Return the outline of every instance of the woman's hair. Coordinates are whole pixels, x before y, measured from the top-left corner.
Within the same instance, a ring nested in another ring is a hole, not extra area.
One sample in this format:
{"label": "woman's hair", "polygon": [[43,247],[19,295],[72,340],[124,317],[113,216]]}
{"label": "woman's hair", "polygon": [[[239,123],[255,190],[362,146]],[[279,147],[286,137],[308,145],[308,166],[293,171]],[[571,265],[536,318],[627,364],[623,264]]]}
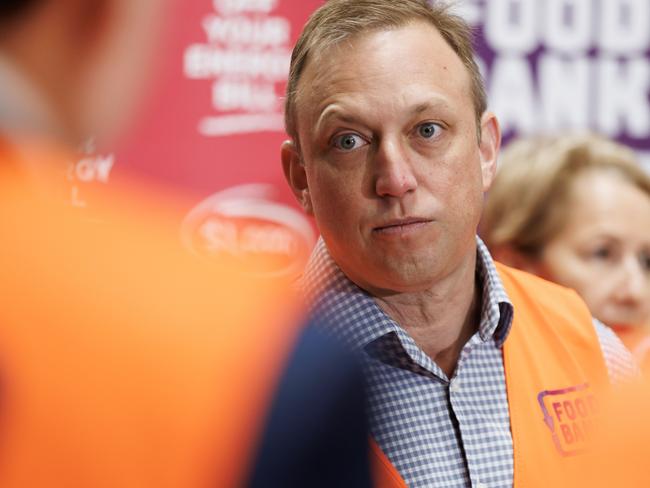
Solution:
{"label": "woman's hair", "polygon": [[566,223],[568,213],[567,208],[573,183],[577,176],[588,170],[607,170],[615,173],[650,196],[650,176],[639,166],[632,150],[622,145],[593,134],[575,134],[564,136],[524,138],[511,143],[502,154],[496,178],[488,195],[481,225],[481,236],[492,251],[507,247],[527,258],[538,258],[546,244],[556,237]]}

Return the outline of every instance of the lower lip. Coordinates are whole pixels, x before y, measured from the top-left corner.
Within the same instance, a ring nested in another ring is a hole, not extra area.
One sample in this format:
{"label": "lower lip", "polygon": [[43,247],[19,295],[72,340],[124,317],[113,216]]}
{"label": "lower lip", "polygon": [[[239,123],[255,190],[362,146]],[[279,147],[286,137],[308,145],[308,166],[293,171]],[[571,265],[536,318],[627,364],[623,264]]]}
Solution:
{"label": "lower lip", "polygon": [[431,223],[427,221],[419,221],[417,222],[400,225],[378,228],[374,229],[374,232],[380,235],[387,236],[402,236],[411,234],[420,230]]}

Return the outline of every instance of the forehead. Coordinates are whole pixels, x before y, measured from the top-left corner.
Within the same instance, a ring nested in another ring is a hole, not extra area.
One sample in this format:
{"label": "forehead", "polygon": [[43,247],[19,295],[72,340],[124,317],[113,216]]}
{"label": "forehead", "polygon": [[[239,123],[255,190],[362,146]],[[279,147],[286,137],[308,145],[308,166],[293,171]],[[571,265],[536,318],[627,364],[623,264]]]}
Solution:
{"label": "forehead", "polygon": [[[628,180],[616,170],[599,169],[585,171],[577,175],[571,185],[570,200],[569,224],[577,228],[587,226],[595,228],[605,227],[612,228],[638,228],[640,224],[646,234],[645,226],[650,224],[650,196]],[[643,221],[642,225],[639,219]]]}
{"label": "forehead", "polygon": [[403,104],[413,104],[435,101],[454,110],[468,108],[473,118],[469,72],[458,56],[433,26],[419,20],[398,28],[361,33],[330,48],[309,60],[300,80],[296,100],[297,118],[316,117],[331,104],[348,104],[353,111],[360,102],[367,110],[368,104],[377,109],[398,107]]}

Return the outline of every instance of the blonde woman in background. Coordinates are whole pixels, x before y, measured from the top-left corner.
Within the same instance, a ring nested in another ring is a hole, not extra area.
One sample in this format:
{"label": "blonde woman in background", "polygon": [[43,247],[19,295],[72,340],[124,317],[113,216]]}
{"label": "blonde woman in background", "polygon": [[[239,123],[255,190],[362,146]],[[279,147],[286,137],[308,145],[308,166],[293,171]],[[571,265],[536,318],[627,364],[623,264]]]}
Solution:
{"label": "blonde woman in background", "polygon": [[637,164],[634,153],[624,146],[595,135],[585,134],[523,139],[512,143],[502,154],[496,179],[489,194],[481,227],[482,236],[495,258],[506,264],[528,271],[576,290],[582,297],[596,318],[613,328],[641,363],[650,364],[650,177]]}

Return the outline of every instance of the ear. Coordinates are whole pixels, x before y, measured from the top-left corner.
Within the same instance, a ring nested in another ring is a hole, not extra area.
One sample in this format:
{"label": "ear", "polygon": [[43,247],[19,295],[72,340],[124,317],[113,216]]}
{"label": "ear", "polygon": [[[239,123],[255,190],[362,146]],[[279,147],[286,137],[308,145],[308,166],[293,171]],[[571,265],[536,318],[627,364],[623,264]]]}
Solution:
{"label": "ear", "polygon": [[493,181],[496,173],[497,165],[497,157],[501,142],[501,130],[496,116],[490,112],[485,112],[481,119],[481,139],[479,143],[479,150],[481,161],[481,166],[483,186],[483,191],[487,192]]}
{"label": "ear", "polygon": [[293,141],[288,140],[283,142],[281,149],[281,156],[284,174],[287,181],[294,195],[306,213],[313,216],[313,210],[305,168],[300,154],[298,149]]}

